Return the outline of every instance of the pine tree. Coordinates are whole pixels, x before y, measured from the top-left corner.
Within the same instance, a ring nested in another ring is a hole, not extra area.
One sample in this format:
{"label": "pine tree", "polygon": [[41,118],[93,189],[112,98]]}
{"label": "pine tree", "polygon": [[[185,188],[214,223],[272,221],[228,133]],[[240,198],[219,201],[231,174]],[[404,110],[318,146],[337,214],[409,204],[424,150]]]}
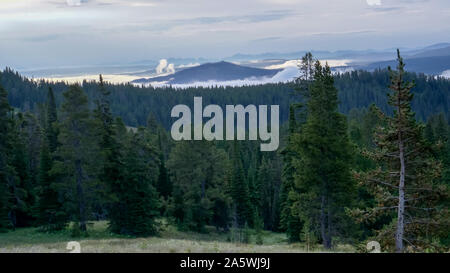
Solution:
{"label": "pine tree", "polygon": [[98,97],[95,102],[96,108],[94,111],[95,126],[97,135],[97,141],[100,153],[101,163],[101,168],[99,176],[100,184],[100,188],[99,192],[103,198],[96,198],[94,207],[96,215],[100,218],[105,214],[106,206],[108,211],[109,225],[112,231],[118,232],[122,224],[121,219],[123,213],[118,196],[122,189],[124,164],[122,158],[123,156],[121,150],[123,148],[117,140],[114,119],[110,107],[110,103],[108,98],[110,94],[105,85],[102,75],[99,75]]}
{"label": "pine tree", "polygon": [[38,179],[40,187],[39,202],[38,211],[39,209],[38,223],[41,227],[41,231],[51,231],[60,230],[65,227],[67,222],[64,211],[60,211],[62,207],[58,198],[59,198],[57,190],[53,188],[52,177],[50,173],[53,165],[53,162],[47,140],[42,145],[41,153],[40,168],[39,179]]}
{"label": "pine tree", "polygon": [[64,189],[64,193],[67,200],[65,205],[73,216],[78,225],[79,230],[84,234],[87,230],[88,213],[90,208],[89,203],[91,195],[95,193],[95,175],[98,171],[98,164],[93,164],[96,160],[95,155],[98,151],[92,133],[92,123],[88,106],[88,101],[86,96],[80,86],[76,84],[70,86],[68,90],[63,93],[64,99],[61,109],[61,116],[59,140],[61,144],[56,151],[58,160],[54,162],[54,165],[51,172],[58,176],[59,182]]}
{"label": "pine tree", "polygon": [[235,205],[237,224],[239,228],[242,228],[245,224],[253,219],[253,215],[254,211],[250,202],[250,198],[247,179],[246,179],[242,162],[240,148],[236,141],[233,144],[232,154],[231,191],[231,196]]}
{"label": "pine tree", "polygon": [[160,153],[159,160],[159,172],[157,184],[157,190],[161,196],[165,199],[168,199],[170,195],[171,197],[172,191],[172,187],[170,179],[168,175],[165,160],[163,155],[161,151]]}
{"label": "pine tree", "polygon": [[58,120],[55,100],[52,88],[49,87],[47,99],[47,107],[44,133],[46,137],[42,140],[40,155],[40,164],[38,177],[39,191],[39,196],[37,208],[38,225],[42,231],[54,231],[63,229],[67,224],[68,218],[60,199],[60,195],[56,186],[57,185],[55,177],[51,172],[55,158],[55,153],[59,145],[58,140],[59,131],[57,125]]}
{"label": "pine tree", "polygon": [[154,235],[157,231],[157,226],[154,218],[159,215],[158,207],[159,207],[157,191],[154,186],[156,178],[155,172],[157,171],[157,167],[155,159],[155,152],[154,147],[149,146],[144,137],[142,132],[133,135],[130,142],[124,160],[125,164],[124,180],[120,194],[118,195],[120,204],[124,209],[119,223],[115,223],[120,226],[120,233],[136,236]]}
{"label": "pine tree", "polygon": [[337,90],[334,86],[334,81],[328,64],[324,68],[317,60],[314,71],[314,80],[309,89],[309,99],[307,103],[307,116],[306,123],[302,126],[300,134],[295,137],[295,150],[299,155],[294,164],[296,170],[295,179],[295,204],[296,214],[300,215],[304,222],[307,220],[320,231],[322,242],[325,248],[331,248],[333,236],[344,231],[342,227],[346,221],[344,207],[351,205],[351,201],[355,192],[355,187],[350,175],[350,163],[352,155],[352,150],[347,133],[347,126],[345,117],[337,112],[338,101],[337,96]]}
{"label": "pine tree", "polygon": [[10,222],[8,216],[9,210],[11,206],[10,202],[11,198],[9,190],[9,185],[10,169],[8,155],[8,151],[11,140],[11,117],[10,119],[11,108],[9,104],[6,90],[0,85],[0,232],[4,231],[10,227]]}
{"label": "pine tree", "polygon": [[38,193],[39,185],[38,180],[40,156],[40,152],[42,141],[42,130],[38,121],[34,115],[30,113],[25,113],[22,118],[19,119],[20,123],[18,127],[20,139],[24,149],[23,153],[24,153],[23,159],[27,170],[25,182],[23,185],[26,192],[27,193],[24,201],[26,205],[26,212],[21,218],[19,222],[19,226],[34,226],[37,224],[38,212]]}
{"label": "pine tree", "polygon": [[56,150],[58,146],[58,133],[59,135],[57,124],[58,120],[56,103],[53,90],[50,86],[49,88],[47,98],[47,116],[46,123],[45,134],[47,138],[49,151],[50,153],[54,153]]}
{"label": "pine tree", "polygon": [[[177,224],[180,229],[190,230],[204,232],[206,224],[214,222],[217,227],[226,228],[226,225],[222,222],[228,219],[229,203],[225,194],[225,187],[223,181],[226,181],[226,168],[223,167],[228,165],[228,159],[224,151],[215,147],[212,142],[204,141],[181,141],[176,144],[171,153],[167,162],[168,169],[172,176],[173,186],[173,200],[174,200],[172,212]],[[221,207],[220,211],[215,212],[211,209],[215,207]]]}
{"label": "pine tree", "polygon": [[294,161],[299,159],[299,154],[294,147],[295,145],[294,140],[300,131],[302,126],[305,124],[307,116],[307,103],[310,97],[310,85],[314,82],[315,66],[315,61],[312,54],[308,51],[302,58],[301,64],[299,65],[300,75],[296,80],[296,91],[299,95],[298,102],[290,105],[289,110],[287,145],[281,152],[283,160],[282,181],[280,192],[280,227],[286,231],[288,238],[290,242],[296,242],[300,240],[300,234],[303,224],[297,209],[292,209],[295,203],[295,184],[294,180],[295,172]]}
{"label": "pine tree", "polygon": [[22,128],[24,124],[24,118],[21,112],[15,115],[14,114],[12,121],[13,126],[11,132],[12,136],[10,150],[10,160],[11,174],[9,182],[10,190],[12,195],[11,202],[11,207],[9,213],[10,218],[14,228],[19,227],[23,227],[29,225],[32,220],[31,209],[32,204],[28,203],[29,195],[32,194],[32,188],[30,184],[31,179],[27,162],[28,160],[28,154],[27,154],[24,136]]}
{"label": "pine tree", "polygon": [[300,236],[299,235],[302,229],[302,223],[299,215],[296,214],[292,207],[294,202],[292,196],[294,193],[295,187],[294,178],[295,170],[293,162],[294,159],[297,155],[293,149],[293,143],[292,143],[294,135],[298,129],[296,120],[295,119],[295,106],[291,105],[289,115],[289,126],[288,130],[287,143],[286,147],[282,150],[281,154],[283,158],[282,183],[280,191],[281,216],[280,223],[282,229],[286,231],[290,243],[291,242],[296,242],[300,240]]}
{"label": "pine tree", "polygon": [[20,125],[21,113],[17,117],[13,110],[9,105],[7,92],[0,85],[0,191],[0,232],[9,227],[15,228],[23,225],[27,217],[28,209],[26,201],[27,196],[26,185],[28,181],[28,172],[26,162],[26,158],[23,140],[20,134]]}
{"label": "pine tree", "polygon": [[430,118],[426,124],[424,131],[424,135],[425,139],[429,141],[430,143],[434,143],[435,141],[433,126],[432,121]]}
{"label": "pine tree", "polygon": [[147,121],[147,127],[150,133],[155,135],[158,134],[159,128],[157,121],[153,113],[150,113],[148,118]]}
{"label": "pine tree", "polygon": [[415,84],[411,82],[405,82],[405,76],[403,60],[398,50],[398,61],[397,72],[390,69],[391,77],[389,103],[394,109],[394,116],[384,116],[386,126],[378,127],[374,137],[377,148],[374,152],[366,154],[378,163],[377,169],[364,173],[360,173],[357,177],[370,189],[376,200],[376,206],[365,210],[356,210],[355,214],[360,221],[374,221],[382,217],[390,217],[392,223],[377,231],[377,238],[385,249],[403,253],[406,249],[405,243],[409,245],[409,250],[422,251],[429,247],[438,247],[433,244],[433,237],[441,235],[448,229],[449,209],[442,205],[449,196],[448,187],[439,183],[441,171],[441,164],[434,159],[429,142],[425,140],[423,131],[424,127],[415,121],[415,114],[411,109],[411,102],[413,97],[411,90]]}
{"label": "pine tree", "polygon": [[442,143],[446,142],[447,141],[448,133],[447,127],[448,127],[446,119],[443,113],[439,113],[437,117],[436,125],[434,129],[436,139]]}

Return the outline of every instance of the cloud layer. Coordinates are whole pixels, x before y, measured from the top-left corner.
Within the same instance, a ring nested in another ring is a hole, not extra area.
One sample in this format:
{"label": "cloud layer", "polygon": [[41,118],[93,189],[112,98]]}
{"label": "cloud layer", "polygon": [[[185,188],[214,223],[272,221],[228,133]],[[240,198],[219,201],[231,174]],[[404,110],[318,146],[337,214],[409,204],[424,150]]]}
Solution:
{"label": "cloud layer", "polygon": [[381,5],[381,0],[366,0],[368,5],[373,6],[377,6]]}
{"label": "cloud layer", "polygon": [[171,74],[175,73],[175,68],[173,63],[170,63],[170,65],[166,59],[161,59],[159,62],[159,63],[155,69],[157,75],[158,74]]}
{"label": "cloud layer", "polygon": [[322,0],[230,0],[226,1],[206,0],[191,0],[187,1],[163,0],[2,0],[0,7],[0,64],[26,68],[53,66],[136,62],[141,60],[188,57],[221,58],[239,53],[285,52],[314,49],[321,50],[359,49],[397,47],[415,47],[450,40],[450,0],[344,0],[340,1]]}

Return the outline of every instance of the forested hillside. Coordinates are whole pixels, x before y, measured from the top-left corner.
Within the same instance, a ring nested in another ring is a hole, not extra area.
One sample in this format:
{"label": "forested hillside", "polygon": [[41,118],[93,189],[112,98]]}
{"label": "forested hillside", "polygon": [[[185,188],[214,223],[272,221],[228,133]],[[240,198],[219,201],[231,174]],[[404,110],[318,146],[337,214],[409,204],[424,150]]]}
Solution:
{"label": "forested hillside", "polygon": [[[179,90],[171,88],[142,88],[127,84],[117,85],[105,84],[111,93],[110,97],[111,107],[113,114],[122,118],[127,125],[132,126],[145,125],[150,112],[166,129],[173,123],[169,113],[176,104],[184,104],[192,106],[194,96],[202,96],[204,104],[218,104],[222,107],[227,104],[242,104],[269,105],[276,104],[280,105],[280,117],[282,122],[287,120],[289,105],[297,99],[292,95],[295,85],[291,83],[284,84],[267,84],[258,86],[203,88],[190,88]],[[346,114],[352,109],[367,107],[374,102],[380,109],[387,112],[391,111],[387,103],[389,76],[387,70],[372,72],[358,71],[346,73],[335,76],[335,85],[338,90],[339,106],[339,111]],[[48,87],[54,90],[57,106],[62,102],[62,94],[69,86],[64,83],[57,83],[35,82],[22,77],[17,73],[9,69],[0,72],[0,82],[8,92],[9,101],[12,106],[24,111],[39,112],[39,105],[45,103]],[[408,73],[405,79],[414,81],[417,87],[412,91],[415,95],[412,105],[418,119],[425,121],[429,115],[442,112],[447,113],[450,108],[450,80],[442,78],[435,79],[422,75]],[[96,94],[97,84],[92,82],[84,82],[82,86],[89,99],[90,107],[93,108],[93,100]]]}
{"label": "forested hillside", "polygon": [[[112,233],[134,237],[151,236],[159,233],[161,222],[166,221],[180,230],[204,233],[212,226],[219,232],[228,234],[230,242],[263,244],[265,230],[287,233],[288,242],[300,242],[311,248],[320,244],[326,249],[334,249],[341,244],[350,244],[360,251],[368,240],[378,240],[385,251],[410,252],[449,251],[450,134],[449,115],[450,81],[405,73],[403,59],[398,55],[397,69],[370,73],[361,71],[333,76],[330,68],[306,54],[302,61],[301,77],[289,84],[274,84],[228,88],[159,89],[106,84],[100,75],[99,81],[72,85],[61,83],[33,82],[8,69],[0,74],[0,232],[32,226],[44,234],[70,230],[73,237],[89,236],[90,222],[104,220]],[[260,152],[258,141],[173,141],[168,130],[171,124],[170,111],[174,105],[182,103],[192,105],[194,96],[202,96],[204,104],[280,105],[282,121],[286,121],[282,127],[280,148],[274,152]],[[138,127],[129,131],[128,126]]]}

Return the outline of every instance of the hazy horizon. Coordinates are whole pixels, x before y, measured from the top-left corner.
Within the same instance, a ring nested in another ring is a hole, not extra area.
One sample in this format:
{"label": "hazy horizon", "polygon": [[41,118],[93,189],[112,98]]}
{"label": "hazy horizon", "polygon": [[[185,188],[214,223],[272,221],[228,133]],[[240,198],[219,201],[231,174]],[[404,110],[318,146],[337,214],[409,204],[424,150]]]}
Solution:
{"label": "hazy horizon", "polygon": [[270,52],[291,52],[307,50],[358,50],[396,48],[415,48],[450,41],[450,27],[446,22],[450,15],[450,2],[445,0],[350,0],[340,1],[286,0],[214,1],[194,0],[190,1],[136,0],[129,1],[119,0],[0,0],[0,65],[18,69],[51,67],[133,63],[145,60],[159,60],[165,58],[195,58],[220,59],[237,54],[254,54]]}

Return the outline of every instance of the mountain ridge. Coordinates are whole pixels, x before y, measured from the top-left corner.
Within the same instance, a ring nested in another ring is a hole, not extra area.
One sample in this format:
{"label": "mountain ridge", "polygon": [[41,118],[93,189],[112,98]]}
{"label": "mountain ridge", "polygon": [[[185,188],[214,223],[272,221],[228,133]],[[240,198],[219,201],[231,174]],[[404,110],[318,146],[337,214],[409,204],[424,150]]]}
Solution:
{"label": "mountain ridge", "polygon": [[214,62],[202,64],[198,66],[188,68],[178,71],[173,74],[148,78],[143,78],[132,81],[134,83],[164,82],[167,84],[184,84],[197,82],[218,81],[224,81],[241,80],[251,78],[272,77],[283,69],[269,69],[257,68],[235,64],[230,62],[221,61],[219,62]]}

